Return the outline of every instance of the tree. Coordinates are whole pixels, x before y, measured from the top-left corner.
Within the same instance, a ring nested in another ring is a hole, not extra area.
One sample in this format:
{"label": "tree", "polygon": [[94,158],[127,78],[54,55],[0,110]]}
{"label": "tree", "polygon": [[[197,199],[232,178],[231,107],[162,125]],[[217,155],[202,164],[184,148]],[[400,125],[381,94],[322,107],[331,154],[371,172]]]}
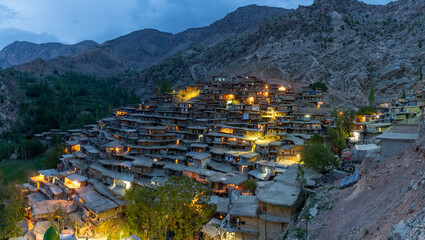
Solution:
{"label": "tree", "polygon": [[402,91],[402,96],[401,97],[402,99],[406,99],[406,95],[405,90],[404,88]]}
{"label": "tree", "polygon": [[420,66],[419,75],[420,73],[419,80],[422,81],[423,79],[423,75],[422,66]]}
{"label": "tree", "polygon": [[374,86],[372,82],[371,85],[368,99],[369,103],[369,106],[373,106],[375,105],[374,100],[375,102],[374,90]]}
{"label": "tree", "polygon": [[322,89],[323,92],[326,92],[328,89],[327,85],[325,83],[321,82],[316,82],[312,84],[311,85],[311,89],[314,90],[318,88]]}
{"label": "tree", "polygon": [[322,173],[326,173],[330,171],[338,165],[337,158],[330,152],[330,148],[327,144],[315,143],[308,143],[301,149],[301,160],[304,164],[304,166],[311,168],[318,171]]}
{"label": "tree", "polygon": [[257,180],[255,179],[251,179],[247,181],[243,184],[243,188],[244,192],[248,192],[252,194],[255,194],[255,192],[257,188]]}
{"label": "tree", "polygon": [[151,189],[144,187],[133,187],[126,193],[125,198],[130,204],[124,210],[130,231],[144,239],[165,239],[168,232],[174,233],[174,239],[192,239],[195,232],[199,230],[206,221],[208,221],[215,211],[209,203],[208,187],[195,182],[187,177],[171,177],[164,185],[155,189]]}
{"label": "tree", "polygon": [[310,142],[315,143],[324,143],[324,141],[323,137],[318,135],[318,134],[315,133],[315,135],[314,133],[312,137],[311,135]]}
{"label": "tree", "polygon": [[23,219],[25,215],[25,211],[24,209],[26,205],[25,201],[21,198],[20,194],[20,190],[13,184],[3,185],[3,175],[1,171],[0,173],[0,228],[0,239],[7,239],[15,237],[22,236],[22,230],[18,227],[18,223]]}
{"label": "tree", "polygon": [[64,152],[64,146],[60,144],[58,144],[58,145],[50,147],[45,153],[43,157],[43,164],[45,168],[55,168],[60,162],[60,160],[59,159]]}

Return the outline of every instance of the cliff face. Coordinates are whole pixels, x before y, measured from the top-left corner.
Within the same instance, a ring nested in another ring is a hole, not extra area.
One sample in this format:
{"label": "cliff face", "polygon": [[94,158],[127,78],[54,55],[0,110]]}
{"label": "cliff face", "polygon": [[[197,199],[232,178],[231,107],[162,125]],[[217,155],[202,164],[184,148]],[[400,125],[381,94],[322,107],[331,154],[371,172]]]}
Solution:
{"label": "cliff face", "polygon": [[210,76],[220,74],[237,74],[246,73],[266,78],[309,83],[319,81],[327,82],[333,90],[344,93],[347,102],[362,104],[357,100],[357,96],[365,97],[372,82],[376,86],[378,99],[391,95],[400,97],[403,87],[407,92],[414,91],[419,85],[419,71],[424,62],[424,44],[425,1],[402,0],[382,6],[370,5],[354,0],[321,0],[308,7],[300,7],[293,12],[265,24],[258,30],[250,34],[228,39],[206,49],[192,48],[166,59],[151,67],[132,79],[125,79],[122,84],[132,86],[142,95],[149,91],[158,81],[167,80],[179,85],[207,80]]}

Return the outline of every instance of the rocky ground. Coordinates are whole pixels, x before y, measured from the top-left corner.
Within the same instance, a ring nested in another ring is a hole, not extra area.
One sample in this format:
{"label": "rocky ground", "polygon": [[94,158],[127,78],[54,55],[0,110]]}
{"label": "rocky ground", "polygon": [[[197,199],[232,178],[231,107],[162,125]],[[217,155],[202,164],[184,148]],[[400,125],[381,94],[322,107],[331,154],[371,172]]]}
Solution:
{"label": "rocky ground", "polygon": [[[338,188],[340,181],[335,181],[329,185],[318,188],[316,194],[310,195],[304,211],[309,210],[310,219],[308,223],[308,229],[309,239],[425,239],[425,139],[421,139],[408,150],[388,159],[384,159],[377,157],[370,157],[364,160],[359,169],[359,181],[353,186],[343,189]],[[287,239],[297,239],[305,235],[305,220],[298,220],[296,225],[289,230]]]}

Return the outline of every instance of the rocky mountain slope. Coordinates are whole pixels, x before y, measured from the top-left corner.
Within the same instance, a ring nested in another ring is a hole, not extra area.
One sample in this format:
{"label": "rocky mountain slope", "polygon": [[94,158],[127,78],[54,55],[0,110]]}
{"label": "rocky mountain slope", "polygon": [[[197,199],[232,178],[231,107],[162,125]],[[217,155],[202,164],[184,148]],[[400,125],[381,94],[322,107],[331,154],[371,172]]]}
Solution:
{"label": "rocky mountain slope", "polygon": [[19,87],[16,82],[11,79],[7,76],[0,72],[0,134],[4,130],[9,128],[17,119],[19,114],[19,109],[17,99],[21,98],[21,92]]}
{"label": "rocky mountain slope", "polygon": [[292,11],[280,8],[267,7],[252,5],[242,7],[227,15],[222,19],[206,27],[189,29],[183,32],[176,34],[167,33],[152,29],[146,29],[134,32],[106,42],[96,47],[91,48],[78,54],[65,58],[59,58],[48,61],[24,64],[15,68],[25,71],[34,72],[41,74],[49,74],[54,70],[61,72],[72,70],[87,73],[97,74],[101,76],[110,76],[121,72],[128,69],[141,70],[167,57],[177,53],[190,47],[196,46],[201,49],[214,45],[219,42],[234,36],[244,35],[258,29],[263,23],[273,18],[284,15]]}
{"label": "rocky mountain slope", "polygon": [[[425,235],[425,162],[424,158],[425,150],[425,139],[421,138],[409,149],[391,158],[385,159],[377,157],[369,157],[365,159],[360,167],[359,180],[355,185],[344,189],[338,188],[340,181],[335,181],[331,186],[327,185],[317,190],[317,195],[311,195],[306,205],[310,215],[308,223],[308,233],[311,239],[423,239]],[[298,239],[302,231],[305,235],[305,217],[290,229],[286,239]]]}
{"label": "rocky mountain slope", "polygon": [[425,60],[424,34],[425,24],[425,2],[416,0],[400,0],[383,6],[366,4],[356,0],[317,0],[313,5],[306,7],[301,6],[293,12],[264,25],[257,31],[250,34],[228,39],[206,49],[191,48],[164,60],[138,74],[123,80],[121,84],[133,88],[142,95],[148,92],[157,85],[158,81],[169,81],[180,85],[208,80],[210,76],[220,74],[232,75],[246,73],[266,78],[309,82],[323,81],[329,84],[331,89],[345,93],[346,101],[355,104],[365,104],[357,100],[357,95],[365,99],[372,82],[378,90],[376,95],[379,100],[390,95],[401,95],[403,87],[407,92],[415,90],[419,84],[419,71]]}
{"label": "rocky mountain slope", "polygon": [[62,56],[70,56],[82,52],[88,48],[98,45],[95,41],[85,41],[75,44],[67,45],[69,44],[53,43],[49,43],[37,44],[29,42],[23,41],[16,41],[11,44],[7,46],[0,51],[0,67],[4,68],[29,62],[39,58],[44,60],[48,60]]}

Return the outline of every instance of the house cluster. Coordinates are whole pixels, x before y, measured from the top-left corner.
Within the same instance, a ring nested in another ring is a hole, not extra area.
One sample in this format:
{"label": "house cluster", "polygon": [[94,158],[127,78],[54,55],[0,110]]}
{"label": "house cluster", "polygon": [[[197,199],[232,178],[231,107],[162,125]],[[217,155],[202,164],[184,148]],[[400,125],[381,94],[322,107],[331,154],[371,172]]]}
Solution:
{"label": "house cluster", "polygon": [[[65,140],[67,153],[61,157],[57,169],[43,170],[26,184],[32,222],[46,220],[49,213],[58,203],[78,219],[79,224],[97,226],[120,215],[125,207],[124,194],[132,185],[154,188],[164,184],[170,176],[187,176],[200,183],[205,184],[211,189],[211,202],[217,206],[216,215],[202,230],[206,239],[272,239],[280,235],[292,220],[302,194],[296,179],[297,164],[300,159],[300,150],[313,134],[325,135],[327,127],[334,127],[334,122],[324,105],[324,93],[319,89],[303,88],[297,91],[287,85],[269,84],[262,80],[247,75],[233,78],[216,77],[204,85],[194,85],[181,90],[155,97],[138,105],[123,107],[114,110],[112,116],[99,120],[97,124],[62,133],[55,131],[36,135],[40,140],[47,141],[54,134],[61,134]],[[308,185],[313,187],[317,173],[306,171]],[[256,179],[256,191],[248,190],[243,186],[252,179]],[[43,209],[37,209],[41,203]]]}

